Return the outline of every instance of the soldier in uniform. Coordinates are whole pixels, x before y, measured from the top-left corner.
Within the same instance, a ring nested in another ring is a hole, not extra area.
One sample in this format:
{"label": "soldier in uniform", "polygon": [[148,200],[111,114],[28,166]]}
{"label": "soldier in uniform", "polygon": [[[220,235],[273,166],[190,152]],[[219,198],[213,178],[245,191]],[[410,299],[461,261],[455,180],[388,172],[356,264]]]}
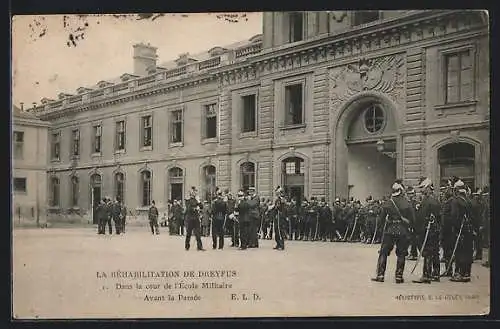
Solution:
{"label": "soldier in uniform", "polygon": [[190,249],[190,245],[191,237],[193,230],[195,235],[197,244],[197,251],[204,251],[201,239],[200,224],[200,212],[203,206],[201,202],[197,199],[196,190],[193,188],[189,193],[189,197],[186,201],[186,207],[185,216],[186,228],[185,249],[186,251]]}
{"label": "soldier in uniform", "polygon": [[[423,198],[416,217],[417,222],[416,226],[421,231],[417,234],[423,238],[422,244],[423,272],[422,277],[418,280],[414,280],[415,283],[430,283],[433,281],[440,281],[439,237],[441,207],[439,201],[433,194],[433,186],[431,180],[427,178],[422,181],[418,187],[422,189]],[[426,235],[428,239],[424,239]]]}
{"label": "soldier in uniform", "polygon": [[354,208],[354,200],[351,198],[348,203],[347,202],[343,212],[343,219],[347,227],[346,226],[346,231],[344,237],[344,241],[348,241],[349,240],[352,233],[353,233],[353,229],[355,229],[354,224],[356,219],[355,214],[356,216],[356,212]]}
{"label": "soldier in uniform", "polygon": [[184,224],[183,208],[180,200],[174,200],[174,202],[172,208],[173,221],[173,226],[172,231],[173,231],[175,235],[183,235],[183,222]]}
{"label": "soldier in uniform", "polygon": [[[322,197],[319,210],[319,240],[326,242],[331,232],[331,227],[332,211],[325,198],[323,197]],[[331,235],[330,238],[331,240]]]}
{"label": "soldier in uniform", "polygon": [[222,196],[222,191],[219,190],[217,193],[217,197],[213,205],[212,233],[213,249],[217,249],[217,240],[218,242],[218,249],[223,249],[224,245],[224,225],[226,221],[227,211],[227,205]]}
{"label": "soldier in uniform", "polygon": [[249,205],[246,199],[243,191],[238,191],[238,202],[235,210],[238,214],[239,225],[240,235],[240,246],[239,250],[245,250],[248,248],[250,239],[250,222]]}
{"label": "soldier in uniform", "polygon": [[450,262],[454,260],[451,258],[454,246],[455,240],[453,239],[451,209],[451,202],[453,198],[453,191],[450,186],[446,186],[443,190],[443,199],[441,203],[441,223],[440,238],[441,244],[443,251],[443,257],[442,261],[447,267],[445,271],[441,276],[448,277],[452,276],[452,268]]}
{"label": "soldier in uniform", "polygon": [[127,209],[125,205],[124,205],[122,201],[120,201],[120,214],[121,228],[121,232],[124,234],[126,231],[126,225]]}
{"label": "soldier in uniform", "polygon": [[256,192],[255,187],[249,187],[248,192],[249,193],[247,203],[248,203],[250,224],[249,229],[249,239],[248,248],[259,248],[258,233],[260,221],[260,200]]}
{"label": "soldier in uniform", "polygon": [[112,226],[112,216],[113,218],[112,210],[113,212],[112,206],[113,204],[111,198],[107,197],[106,196],[105,207],[105,214],[106,212],[105,219],[105,226],[108,226],[108,231],[110,235],[113,233]]}
{"label": "soldier in uniform", "polygon": [[308,207],[309,209],[309,204],[307,200],[303,200],[301,206],[298,210],[298,219],[297,228],[298,232],[299,240],[304,240],[305,238],[306,226]]}
{"label": "soldier in uniform", "polygon": [[474,237],[474,247],[475,253],[474,260],[482,260],[483,252],[483,243],[482,239],[483,223],[482,217],[483,215],[483,209],[484,207],[482,203],[482,193],[481,189],[477,188],[472,195],[471,202],[472,220],[474,227],[474,231],[478,233]]}
{"label": "soldier in uniform", "polygon": [[[413,261],[417,260],[418,256],[418,242],[419,240],[417,236],[418,231],[414,229],[416,228],[412,228],[411,230],[410,228],[410,242],[409,240],[410,246],[410,253],[408,259]],[[417,210],[417,206],[416,193],[413,187],[409,187],[407,190],[406,194],[411,206],[413,207],[415,213]]]}
{"label": "soldier in uniform", "polygon": [[340,218],[342,210],[339,198],[336,198],[334,203],[333,204],[332,209],[331,230],[330,242],[336,241],[340,241],[342,238],[341,232],[343,232],[341,227],[340,226]]}
{"label": "soldier in uniform", "polygon": [[283,216],[285,211],[284,192],[279,186],[276,190],[276,198],[274,202],[273,213],[273,226],[275,230],[275,236],[276,246],[272,249],[279,250],[284,250],[285,248],[284,237],[285,221]]}
{"label": "soldier in uniform", "polygon": [[316,198],[313,196],[310,201],[311,201],[308,207],[306,216],[305,231],[305,241],[310,241],[308,240],[314,241],[315,237],[314,235],[315,233],[316,224],[318,220],[318,204]]}
{"label": "soldier in uniform", "polygon": [[258,235],[259,235],[260,239],[265,239],[267,231],[266,232],[265,221],[265,214],[267,209],[267,205],[265,199],[266,198],[261,198],[260,203],[260,219]]}
{"label": "soldier in uniform", "polygon": [[236,201],[233,197],[231,193],[228,193],[227,198],[227,209],[229,215],[230,213],[231,220],[228,222],[231,236],[231,240],[232,242],[231,247],[239,247],[240,238],[239,233],[240,231],[239,224],[236,217],[234,213],[236,209]]}
{"label": "soldier in uniform", "polygon": [[155,235],[153,234],[159,235],[159,230],[158,219],[159,213],[157,208],[155,205],[155,201],[153,200],[149,209],[148,214],[149,223],[151,230],[152,234]]}
{"label": "soldier in uniform", "polygon": [[365,218],[365,236],[364,243],[371,244],[374,240],[374,235],[376,234],[377,218],[377,210],[375,206],[375,202],[371,195],[365,199],[367,203],[363,210],[363,215]]}
{"label": "soldier in uniform", "polygon": [[118,236],[122,231],[122,222],[120,216],[121,218],[121,209],[120,202],[118,198],[116,198],[115,202],[112,203],[112,215],[113,221],[115,225],[115,231]]}
{"label": "soldier in uniform", "polygon": [[387,224],[383,235],[381,248],[379,254],[377,265],[377,276],[371,281],[379,282],[383,282],[387,263],[387,257],[396,245],[396,252],[397,260],[395,278],[396,276],[396,283],[404,283],[403,274],[405,266],[405,260],[408,253],[408,243],[409,228],[414,224],[414,212],[408,200],[402,195],[404,189],[402,185],[398,183],[394,183],[392,187],[392,194],[390,199],[384,203],[381,213],[383,217],[387,217]]}
{"label": "soldier in uniform", "polygon": [[295,198],[293,198],[287,208],[287,214],[289,221],[290,229],[289,238],[290,240],[295,239],[293,240],[298,240],[299,231],[298,228],[298,215],[299,209],[298,204]]}
{"label": "soldier in uniform", "polygon": [[455,241],[459,240],[455,251],[455,275],[449,280],[455,282],[470,282],[471,278],[471,267],[473,260],[473,239],[472,206],[470,201],[466,195],[467,191],[464,183],[460,179],[453,185],[456,193],[451,202],[451,213],[452,223]]}
{"label": "soldier in uniform", "polygon": [[96,208],[95,213],[97,218],[98,226],[98,234],[105,234],[105,228],[106,218],[105,220],[106,213],[105,204],[106,200],[104,197],[99,203]]}

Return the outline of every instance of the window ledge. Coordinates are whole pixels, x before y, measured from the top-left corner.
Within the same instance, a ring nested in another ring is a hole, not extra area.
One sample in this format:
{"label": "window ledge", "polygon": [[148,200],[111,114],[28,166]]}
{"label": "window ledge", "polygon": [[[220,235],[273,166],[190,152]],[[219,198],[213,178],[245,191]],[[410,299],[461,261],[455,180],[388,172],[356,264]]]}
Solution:
{"label": "window ledge", "polygon": [[52,163],[56,163],[62,161],[58,158],[54,158],[50,160],[51,162]]}
{"label": "window ledge", "polygon": [[93,158],[97,157],[101,157],[102,155],[102,153],[92,153],[91,157]]}
{"label": "window ledge", "polygon": [[79,160],[80,158],[80,156],[78,155],[73,155],[72,157],[71,155],[71,160]]}
{"label": "window ledge", "polygon": [[27,191],[22,191],[16,190],[18,191],[14,190],[14,193],[20,195],[27,195]]}
{"label": "window ledge", "polygon": [[140,151],[152,151],[153,147],[152,149],[152,146],[142,146],[140,149]]}
{"label": "window ledge", "polygon": [[239,136],[241,140],[242,139],[247,138],[257,137],[257,131],[251,131],[247,132],[241,132]]}
{"label": "window ledge", "polygon": [[463,107],[472,106],[477,104],[477,101],[475,100],[471,100],[473,101],[465,101],[454,103],[449,103],[438,105],[435,106],[435,109],[438,110],[442,110],[452,108]]}
{"label": "window ledge", "polygon": [[170,148],[182,147],[184,146],[183,142],[170,142],[169,145]]}
{"label": "window ledge", "polygon": [[216,137],[212,138],[207,138],[202,140],[201,143],[202,145],[209,144],[213,144],[218,142],[218,141]]}
{"label": "window ledge", "polygon": [[117,151],[116,149],[114,153],[117,154],[125,154],[126,152],[126,150],[124,149],[118,149]]}
{"label": "window ledge", "polygon": [[300,124],[296,124],[284,125],[280,126],[280,130],[288,130],[301,129],[305,130],[306,126],[306,124],[304,123]]}

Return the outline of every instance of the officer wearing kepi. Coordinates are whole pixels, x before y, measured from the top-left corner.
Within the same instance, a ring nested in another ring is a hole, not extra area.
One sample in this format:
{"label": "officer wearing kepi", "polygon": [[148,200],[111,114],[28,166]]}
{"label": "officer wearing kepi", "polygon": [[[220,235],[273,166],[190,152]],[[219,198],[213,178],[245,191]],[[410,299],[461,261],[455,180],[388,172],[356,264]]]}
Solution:
{"label": "officer wearing kepi", "polygon": [[243,191],[238,191],[238,202],[235,210],[238,214],[237,218],[238,218],[239,222],[240,236],[240,246],[239,250],[245,250],[248,248],[250,235],[249,233],[250,227],[250,222],[249,207],[248,202],[246,199]]}
{"label": "officer wearing kepi", "polygon": [[189,197],[186,201],[186,210],[185,214],[186,222],[186,228],[185,249],[188,250],[190,249],[190,242],[193,231],[195,235],[197,244],[197,251],[204,251],[201,239],[200,224],[200,212],[203,206],[197,197],[195,188],[193,187],[189,193]]}
{"label": "officer wearing kepi", "polygon": [[425,178],[418,187],[422,189],[423,198],[418,212],[416,217],[418,223],[416,226],[424,230],[418,233],[418,235],[423,237],[421,255],[423,258],[423,272],[422,277],[418,280],[414,280],[415,283],[431,283],[431,281],[440,281],[440,271],[439,246],[439,235],[440,223],[441,207],[439,202],[433,194],[433,186],[431,180],[427,178]]}
{"label": "officer wearing kepi", "polygon": [[259,248],[258,237],[258,232],[260,221],[260,200],[256,192],[255,187],[249,187],[248,190],[249,195],[247,202],[249,210],[250,227],[249,228],[249,239],[248,248]]}
{"label": "officer wearing kepi", "polygon": [[409,202],[403,195],[403,185],[397,182],[392,185],[392,195],[384,204],[382,208],[381,215],[384,219],[387,215],[387,222],[385,230],[383,233],[382,242],[377,264],[377,275],[371,281],[380,282],[384,282],[384,279],[388,256],[395,246],[397,259],[395,277],[398,284],[404,282],[403,275],[405,264],[405,258],[408,253],[409,241],[409,230],[415,221],[414,212]]}
{"label": "officer wearing kepi", "polygon": [[222,197],[222,191],[218,190],[217,193],[217,197],[213,205],[213,215],[214,217],[212,223],[212,231],[213,249],[217,249],[217,241],[218,243],[218,249],[223,249],[224,245],[224,228],[226,220],[227,212],[227,205],[224,201]]}

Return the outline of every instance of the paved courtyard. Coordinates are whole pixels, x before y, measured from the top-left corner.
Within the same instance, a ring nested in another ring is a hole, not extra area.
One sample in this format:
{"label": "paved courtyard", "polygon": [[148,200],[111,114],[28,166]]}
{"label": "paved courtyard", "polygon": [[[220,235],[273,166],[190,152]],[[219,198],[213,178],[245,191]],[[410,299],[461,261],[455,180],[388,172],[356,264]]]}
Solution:
{"label": "paved courtyard", "polygon": [[[414,262],[408,262],[405,272],[406,283],[398,285],[394,283],[395,256],[391,254],[385,283],[376,283],[369,281],[375,270],[378,245],[292,241],[287,243],[285,252],[272,250],[274,241],[261,241],[261,248],[241,251],[229,247],[229,238],[224,250],[211,250],[211,238],[202,238],[206,252],[198,252],[193,238],[190,252],[183,249],[183,237],[165,235],[152,236],[146,228],[133,227],[123,236],[98,236],[93,228],[49,229],[21,229],[13,231],[13,310],[15,318],[141,318],[145,317],[174,318],[194,317],[309,316],[416,315],[460,315],[488,313],[490,301],[489,270],[478,263],[473,264],[472,283],[451,283],[445,277],[442,282],[425,285],[411,284],[411,279],[418,278],[421,272],[421,265],[414,275],[409,275]],[[137,274],[129,272],[139,272],[147,278],[129,277]]]}

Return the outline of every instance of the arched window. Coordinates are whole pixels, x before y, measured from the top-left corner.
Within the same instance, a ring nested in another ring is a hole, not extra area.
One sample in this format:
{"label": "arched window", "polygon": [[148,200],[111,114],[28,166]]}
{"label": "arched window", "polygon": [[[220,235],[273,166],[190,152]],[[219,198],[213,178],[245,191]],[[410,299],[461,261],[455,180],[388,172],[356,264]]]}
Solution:
{"label": "arched window", "polygon": [[204,200],[208,200],[208,201],[212,200],[213,197],[215,193],[216,185],[216,170],[215,166],[211,165],[206,165],[208,166],[203,167],[203,183],[204,183],[203,187],[202,196]]}
{"label": "arched window", "polygon": [[169,181],[169,194],[170,200],[174,200],[183,201],[184,173],[182,169],[178,167],[174,167],[170,169],[169,169],[168,173]]}
{"label": "arched window", "polygon": [[114,197],[119,200],[119,201],[124,202],[124,190],[125,178],[123,173],[119,172],[116,172],[114,176]]}
{"label": "arched window", "polygon": [[60,183],[59,178],[55,177],[51,177],[50,182],[50,192],[51,190],[50,199],[50,206],[54,207],[58,207],[60,203]]}
{"label": "arched window", "polygon": [[254,187],[256,186],[255,181],[255,164],[251,162],[245,162],[240,165],[240,177],[241,175],[240,183],[241,187],[244,191],[248,190],[249,187]]}
{"label": "arched window", "polygon": [[297,202],[301,202],[304,196],[305,186],[305,163],[303,159],[298,157],[290,157],[282,160],[282,185],[285,191],[288,196],[297,200]]}
{"label": "arched window", "polygon": [[102,198],[101,191],[102,179],[100,174],[94,173],[90,178],[90,195],[93,212],[93,223],[97,225],[97,219],[96,212],[97,206],[101,200]]}
{"label": "arched window", "polygon": [[71,205],[72,207],[76,207],[78,206],[79,192],[79,179],[76,175],[72,175],[74,176],[71,176]]}
{"label": "arched window", "polygon": [[140,175],[141,182],[141,186],[142,206],[149,206],[151,203],[151,190],[152,192],[151,186],[152,172],[148,170],[143,170]]}
{"label": "arched window", "polygon": [[438,157],[440,168],[440,177],[441,181],[446,181],[454,176],[458,177],[472,189],[476,187],[475,184],[475,147],[468,143],[461,142],[457,143],[452,143],[442,146],[438,151]]}
{"label": "arched window", "polygon": [[374,133],[378,132],[383,128],[385,121],[385,117],[383,109],[377,104],[372,104],[364,110],[364,123],[366,130],[370,133]]}

